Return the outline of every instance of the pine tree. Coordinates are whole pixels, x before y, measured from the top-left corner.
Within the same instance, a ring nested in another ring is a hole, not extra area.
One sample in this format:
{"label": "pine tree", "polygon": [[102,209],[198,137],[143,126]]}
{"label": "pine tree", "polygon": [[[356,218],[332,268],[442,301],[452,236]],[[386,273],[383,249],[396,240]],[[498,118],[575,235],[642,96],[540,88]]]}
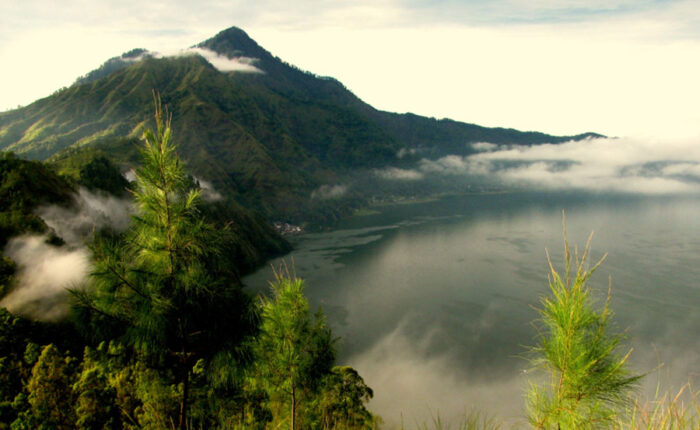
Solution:
{"label": "pine tree", "polygon": [[[528,394],[529,419],[532,426],[538,429],[590,429],[605,428],[611,424],[622,410],[632,402],[630,395],[640,377],[630,374],[626,366],[631,351],[620,355],[619,348],[623,338],[623,334],[611,332],[610,325],[612,313],[609,307],[610,291],[602,311],[594,308],[587,283],[590,277],[600,265],[605,257],[591,268],[587,268],[592,233],[580,260],[577,252],[573,264],[564,226],[565,252],[565,270],[563,278],[555,269],[548,254],[551,296],[542,299],[539,343],[533,350],[536,357],[533,362],[548,376],[549,383],[540,386],[532,384]],[[575,270],[572,277],[571,269]]]}
{"label": "pine tree", "polygon": [[330,374],[335,357],[332,336],[321,313],[312,318],[307,300],[303,293],[304,285],[302,279],[278,276],[272,287],[272,297],[263,299],[261,307],[261,324],[256,346],[256,364],[259,380],[267,392],[278,418],[288,417],[290,429],[294,430],[302,410],[314,396],[324,376]]}
{"label": "pine tree", "polygon": [[155,96],[155,131],[147,130],[143,134],[144,145],[141,150],[143,166],[136,171],[136,188],[133,193],[137,209],[131,225],[122,239],[96,239],[92,246],[95,266],[87,289],[74,292],[81,321],[92,328],[97,337],[107,339],[116,336],[132,348],[152,366],[174,373],[180,390],[179,414],[174,420],[181,430],[187,426],[192,368],[203,359],[210,368],[210,374],[225,382],[228,376],[236,371],[237,352],[243,338],[251,331],[249,299],[242,291],[238,282],[222,264],[218,251],[219,237],[211,226],[204,222],[198,208],[200,201],[200,191],[193,188],[172,142],[171,116],[161,108],[160,98]]}

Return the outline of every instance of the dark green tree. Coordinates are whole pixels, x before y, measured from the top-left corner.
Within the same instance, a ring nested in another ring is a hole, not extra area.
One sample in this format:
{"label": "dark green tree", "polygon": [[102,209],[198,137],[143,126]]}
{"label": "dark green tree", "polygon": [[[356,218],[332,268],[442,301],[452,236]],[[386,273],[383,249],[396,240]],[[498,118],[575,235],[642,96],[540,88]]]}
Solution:
{"label": "dark green tree", "polygon": [[299,417],[306,418],[306,410],[310,408],[311,402],[316,394],[323,377],[329,374],[335,358],[334,343],[322,314],[318,313],[314,319],[310,313],[308,301],[304,295],[304,284],[302,280],[294,277],[278,277],[272,285],[272,297],[263,299],[261,306],[261,324],[256,346],[256,364],[258,379],[268,394],[275,418],[278,423],[287,420],[292,430],[296,428]]}
{"label": "dark green tree", "polygon": [[107,339],[116,336],[125,344],[133,348],[143,360],[166,377],[172,375],[180,393],[178,413],[173,419],[181,430],[188,425],[192,368],[199,362],[219,384],[234,380],[242,339],[251,331],[250,302],[229,270],[224,266],[218,252],[219,235],[202,218],[198,209],[200,192],[189,187],[190,181],[171,141],[171,116],[161,108],[160,99],[156,96],[155,122],[156,131],[146,130],[143,135],[142,166],[136,172],[136,187],[133,193],[137,209],[130,227],[123,238],[98,240],[93,243],[94,267],[88,287],[75,292],[78,319],[83,326],[92,328],[95,335]]}
{"label": "dark green tree", "polygon": [[86,348],[82,364],[82,369],[72,388],[76,399],[75,411],[76,415],[76,429],[102,429],[106,430],[122,428],[119,408],[116,402],[116,390],[109,384],[107,370],[103,365],[92,357],[93,353],[90,348]]}
{"label": "dark green tree", "polygon": [[118,196],[126,194],[129,183],[122,175],[117,167],[107,158],[101,155],[99,155],[80,168],[79,175],[80,183],[92,190],[99,189]]}
{"label": "dark green tree", "polygon": [[[0,308],[0,429],[8,428],[10,423],[16,419],[18,414],[29,408],[24,391],[24,386],[31,375],[32,367],[37,357],[27,357],[30,359],[25,361],[25,353],[30,344],[33,351],[38,347],[30,342],[32,327],[28,321],[12,314],[4,308]],[[22,396],[15,402],[16,396]]]}
{"label": "dark green tree", "polygon": [[373,397],[373,390],[367,386],[362,378],[355,369],[347,366],[337,366],[332,369],[331,373],[324,378],[322,389],[314,406],[319,416],[320,425],[324,430],[337,429],[363,429],[372,428],[376,418],[366,409],[365,404]]}
{"label": "dark green tree", "polygon": [[73,380],[75,376],[75,363],[73,359],[62,354],[52,343],[43,348],[38,360],[33,368],[31,377],[27,383],[28,399],[34,419],[35,419],[39,429],[75,429],[74,399],[72,388]]}

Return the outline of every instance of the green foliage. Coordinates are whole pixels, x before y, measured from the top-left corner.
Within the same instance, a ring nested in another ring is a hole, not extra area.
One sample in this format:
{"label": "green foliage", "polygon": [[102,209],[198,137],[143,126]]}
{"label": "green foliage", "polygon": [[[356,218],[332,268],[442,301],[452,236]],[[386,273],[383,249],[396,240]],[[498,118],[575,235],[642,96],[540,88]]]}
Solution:
{"label": "green foliage", "polygon": [[[102,330],[97,336],[109,337],[117,335],[154,369],[169,369],[160,373],[164,380],[152,379],[143,382],[157,398],[166,398],[175,392],[180,398],[178,416],[172,416],[173,411],[162,412],[182,429],[186,425],[193,367],[203,359],[212,375],[228,374],[235,370],[239,344],[252,328],[249,316],[249,300],[229,271],[221,265],[218,250],[219,237],[211,226],[203,221],[198,209],[200,198],[199,190],[188,188],[188,177],[171,141],[170,117],[163,113],[157,99],[155,117],[156,131],[144,131],[143,165],[137,172],[136,188],[134,192],[137,212],[123,240],[96,240],[92,247],[95,260],[89,289],[74,292],[84,326]],[[170,376],[177,386],[175,391],[166,382]],[[230,360],[222,371],[222,354]],[[148,401],[143,406],[165,403]]]}
{"label": "green foliage", "polygon": [[[0,310],[0,429],[69,428],[264,428],[294,416],[302,428],[366,428],[374,419],[364,407],[372,393],[359,376],[350,368],[334,368],[334,340],[321,312],[312,318],[301,288],[285,299],[280,311],[293,314],[294,354],[283,354],[281,363],[263,363],[265,348],[259,347],[283,332],[275,331],[263,308],[256,309],[241,288],[239,274],[272,253],[288,250],[262,219],[229,202],[204,206],[199,190],[175,152],[169,115],[162,112],[157,102],[155,131],[146,130],[134,192],[137,213],[125,234],[99,233],[91,244],[95,267],[87,284],[74,292],[75,304],[72,320],[86,337],[81,338],[63,323],[37,324]],[[10,154],[0,159],[1,190],[9,199],[1,201],[0,221],[7,220],[7,237],[29,230],[33,219],[37,221],[35,232],[46,228],[39,218],[31,218],[31,211],[42,203],[70,203],[72,187],[40,163],[19,160]],[[112,162],[93,153],[91,157],[66,159],[56,165],[79,178],[81,183],[104,189],[122,181]],[[0,260],[0,285],[9,285],[15,267],[10,260]],[[282,391],[293,386],[294,414],[284,406],[289,397]],[[84,351],[83,357],[71,357],[67,350]],[[37,177],[24,181],[32,168],[38,172]],[[260,339],[253,338],[260,317]],[[285,384],[280,375],[288,375],[292,385]]]}
{"label": "green foliage", "polygon": [[120,411],[116,401],[116,389],[109,384],[107,369],[92,358],[90,349],[86,348],[85,354],[82,364],[82,370],[72,388],[73,392],[76,397],[75,411],[76,415],[76,429],[122,429]]}
{"label": "green foliage", "polygon": [[314,319],[310,314],[308,302],[303,293],[304,285],[300,278],[279,277],[272,285],[272,296],[263,300],[261,307],[261,320],[260,330],[255,347],[256,359],[255,363],[258,379],[267,393],[276,422],[288,422],[291,429],[295,428],[298,419],[302,427],[305,426],[303,413],[307,405],[312,399],[319,382],[319,376],[329,374],[335,357],[335,353],[330,333],[321,314]]}
{"label": "green foliage", "polygon": [[14,262],[8,258],[0,255],[0,299],[8,292],[11,285],[12,277],[16,270],[16,266]]}
{"label": "green foliage", "polygon": [[81,184],[92,190],[102,190],[107,192],[116,196],[124,195],[129,184],[118,169],[109,159],[103,156],[99,156],[94,158],[80,169],[79,175]]}
{"label": "green foliage", "polygon": [[373,394],[356,371],[349,367],[333,367],[335,356],[334,340],[326,324],[324,315],[319,311],[314,316],[310,313],[308,301],[304,295],[304,280],[289,276],[278,276],[271,286],[271,297],[262,299],[260,331],[255,342],[255,369],[253,387],[260,387],[266,394],[266,403],[272,414],[272,426],[287,426],[291,428],[354,429],[372,428],[376,420],[365,406]]}
{"label": "green foliage", "polygon": [[330,374],[325,377],[321,391],[314,408],[319,416],[320,423],[323,429],[330,429],[339,428],[351,430],[372,428],[376,422],[376,418],[363,406],[373,397],[373,391],[364,382],[362,378],[355,369],[347,366],[337,366],[332,369]]}
{"label": "green foliage", "polygon": [[28,404],[16,396],[22,395],[23,388],[31,373],[33,362],[27,363],[24,359],[24,353],[28,343],[31,330],[30,324],[25,320],[11,314],[4,308],[0,308],[0,429],[7,428],[7,425],[15,420],[18,414],[28,408]]}
{"label": "green foliage", "polygon": [[[73,188],[66,182],[41,163],[19,159],[11,153],[1,153],[0,158],[0,249],[2,249],[11,237],[25,233],[44,233],[47,229],[44,221],[32,212],[39,206],[45,204],[57,204],[67,206],[72,202]],[[0,286],[3,282],[0,274]],[[9,267],[3,263],[4,267]]]}
{"label": "green foliage", "polygon": [[28,399],[38,429],[75,429],[74,399],[71,387],[75,376],[75,363],[73,359],[60,353],[54,345],[50,344],[43,349],[40,356],[33,368],[31,377],[27,383]]}
{"label": "green foliage", "polygon": [[548,256],[551,271],[550,278],[551,297],[542,298],[540,333],[539,343],[532,351],[538,356],[533,362],[548,374],[549,383],[542,386],[532,384],[528,396],[529,419],[532,426],[539,429],[592,429],[610,426],[631,402],[631,391],[641,376],[630,375],[626,363],[631,351],[622,355],[618,351],[624,335],[610,331],[611,311],[609,307],[610,296],[601,310],[594,309],[587,281],[603,260],[586,270],[591,236],[580,259],[577,253],[573,262],[565,232],[565,270],[563,278],[554,268]]}

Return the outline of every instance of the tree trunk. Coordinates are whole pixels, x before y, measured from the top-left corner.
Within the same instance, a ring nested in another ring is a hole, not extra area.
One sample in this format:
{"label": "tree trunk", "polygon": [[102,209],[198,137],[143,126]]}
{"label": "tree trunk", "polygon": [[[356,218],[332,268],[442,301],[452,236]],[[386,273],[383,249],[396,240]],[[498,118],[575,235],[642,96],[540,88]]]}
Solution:
{"label": "tree trunk", "polygon": [[180,403],[179,420],[179,430],[185,430],[186,426],[187,414],[187,406],[189,386],[189,370],[185,366],[185,371],[183,385],[183,391]]}
{"label": "tree trunk", "polygon": [[292,380],[291,389],[291,420],[290,422],[291,426],[291,430],[295,430],[295,418],[296,406],[295,389],[295,385],[293,381]]}

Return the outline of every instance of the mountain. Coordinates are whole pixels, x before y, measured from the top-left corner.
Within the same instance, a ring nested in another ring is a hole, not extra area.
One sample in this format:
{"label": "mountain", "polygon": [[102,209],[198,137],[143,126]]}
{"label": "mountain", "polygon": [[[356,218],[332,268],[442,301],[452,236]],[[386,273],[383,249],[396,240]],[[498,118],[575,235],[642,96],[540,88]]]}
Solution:
{"label": "mountain", "polygon": [[575,136],[558,136],[496,128],[488,128],[452,121],[378,111],[358,98],[337,80],[302,71],[273,56],[241,30],[233,26],[178,56],[162,57],[139,48],[109,60],[100,68],[78,79],[74,85],[22,108],[0,114],[0,150],[9,150],[33,159],[65,160],[74,157],[86,159],[85,153],[101,152],[118,162],[124,170],[133,165],[140,129],[151,116],[153,91],[158,91],[173,115],[174,140],[193,174],[227,197],[259,211],[269,219],[308,220],[318,217],[323,222],[341,215],[346,207],[360,204],[370,190],[342,188],[349,175],[411,161],[399,159],[398,154],[408,151],[433,158],[449,154],[466,155],[471,151],[470,142],[521,144],[553,143],[598,136],[591,133]]}

